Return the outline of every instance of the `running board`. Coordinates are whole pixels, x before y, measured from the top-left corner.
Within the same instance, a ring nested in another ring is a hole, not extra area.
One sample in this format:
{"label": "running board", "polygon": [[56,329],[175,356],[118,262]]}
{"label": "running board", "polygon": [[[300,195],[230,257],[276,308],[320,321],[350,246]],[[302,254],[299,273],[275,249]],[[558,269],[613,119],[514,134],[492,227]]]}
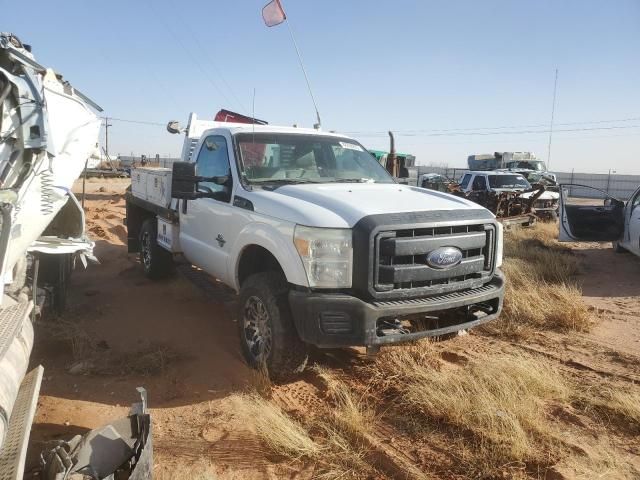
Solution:
{"label": "running board", "polygon": [[35,414],[44,367],[38,366],[26,375],[19,389],[10,420],[6,438],[0,453],[0,480],[21,480],[23,477],[27,450],[30,432]]}

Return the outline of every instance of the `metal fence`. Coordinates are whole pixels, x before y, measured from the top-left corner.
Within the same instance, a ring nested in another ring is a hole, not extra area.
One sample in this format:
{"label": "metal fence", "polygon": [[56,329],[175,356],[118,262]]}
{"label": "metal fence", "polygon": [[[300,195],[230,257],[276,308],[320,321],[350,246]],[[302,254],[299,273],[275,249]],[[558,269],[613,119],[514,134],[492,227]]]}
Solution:
{"label": "metal fence", "polygon": [[[633,193],[640,185],[640,175],[623,175],[611,173],[607,174],[601,174],[581,173],[573,171],[571,172],[555,172],[559,183],[564,184],[578,184],[596,188],[602,190],[612,197],[624,200],[628,200]],[[410,176],[409,183],[416,186],[421,175],[427,173],[436,173],[447,177],[452,180],[458,181],[469,169],[459,168],[419,166],[410,170]],[[588,189],[579,189],[579,193],[577,190],[572,190],[572,194],[576,196],[596,198],[602,197],[598,193]]]}
{"label": "metal fence", "polygon": [[153,155],[132,155],[128,156],[124,155],[118,155],[117,158],[112,158],[112,161],[117,164],[118,167],[124,168],[134,166],[150,166],[157,167],[172,168],[173,162],[180,161],[180,159],[166,156],[162,156],[158,154]]}

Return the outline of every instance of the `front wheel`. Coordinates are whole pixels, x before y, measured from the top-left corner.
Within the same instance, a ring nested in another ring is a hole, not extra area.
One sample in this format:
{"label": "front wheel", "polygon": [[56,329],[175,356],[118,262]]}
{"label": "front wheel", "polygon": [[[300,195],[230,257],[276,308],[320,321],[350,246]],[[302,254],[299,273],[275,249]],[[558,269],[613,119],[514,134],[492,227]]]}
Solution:
{"label": "front wheel", "polygon": [[308,359],[306,345],[300,339],[293,323],[287,297],[288,288],[283,275],[278,272],[265,272],[252,275],[246,279],[241,288],[239,302],[238,323],[242,352],[249,365],[257,369],[265,369],[271,379],[283,380],[303,371]]}
{"label": "front wheel", "polygon": [[615,241],[611,243],[613,247],[615,252],[618,253],[627,253],[628,251],[623,247],[621,245],[619,241]]}

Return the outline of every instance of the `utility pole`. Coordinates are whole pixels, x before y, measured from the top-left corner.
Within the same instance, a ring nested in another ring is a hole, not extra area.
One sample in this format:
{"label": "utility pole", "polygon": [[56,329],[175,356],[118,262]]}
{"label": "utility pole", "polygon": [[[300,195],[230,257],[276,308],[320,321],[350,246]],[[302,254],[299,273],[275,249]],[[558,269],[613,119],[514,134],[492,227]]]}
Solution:
{"label": "utility pole", "polygon": [[553,131],[554,117],[556,101],[557,84],[558,76],[558,70],[556,67],[555,74],[554,89],[551,116],[550,126],[549,133],[548,154],[547,165],[547,170],[550,170],[551,151],[552,137]]}
{"label": "utility pole", "polygon": [[105,154],[108,158],[109,156],[108,143],[108,128],[112,126],[113,125],[109,123],[109,117],[104,117],[105,121],[104,125],[105,129]]}

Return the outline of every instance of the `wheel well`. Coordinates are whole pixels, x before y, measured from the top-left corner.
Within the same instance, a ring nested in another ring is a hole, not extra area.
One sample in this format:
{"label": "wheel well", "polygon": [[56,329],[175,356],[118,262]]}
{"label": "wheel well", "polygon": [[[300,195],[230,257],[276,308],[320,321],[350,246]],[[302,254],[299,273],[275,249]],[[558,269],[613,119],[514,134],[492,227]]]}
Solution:
{"label": "wheel well", "polygon": [[139,236],[142,225],[146,219],[156,217],[155,213],[146,210],[130,202],[126,202],[126,220],[127,230],[128,252],[133,253],[139,252],[140,248]]}
{"label": "wheel well", "polygon": [[266,248],[256,245],[250,245],[243,250],[238,267],[238,284],[240,285],[252,274],[270,271],[276,271],[281,272],[284,276],[284,272],[277,259]]}

